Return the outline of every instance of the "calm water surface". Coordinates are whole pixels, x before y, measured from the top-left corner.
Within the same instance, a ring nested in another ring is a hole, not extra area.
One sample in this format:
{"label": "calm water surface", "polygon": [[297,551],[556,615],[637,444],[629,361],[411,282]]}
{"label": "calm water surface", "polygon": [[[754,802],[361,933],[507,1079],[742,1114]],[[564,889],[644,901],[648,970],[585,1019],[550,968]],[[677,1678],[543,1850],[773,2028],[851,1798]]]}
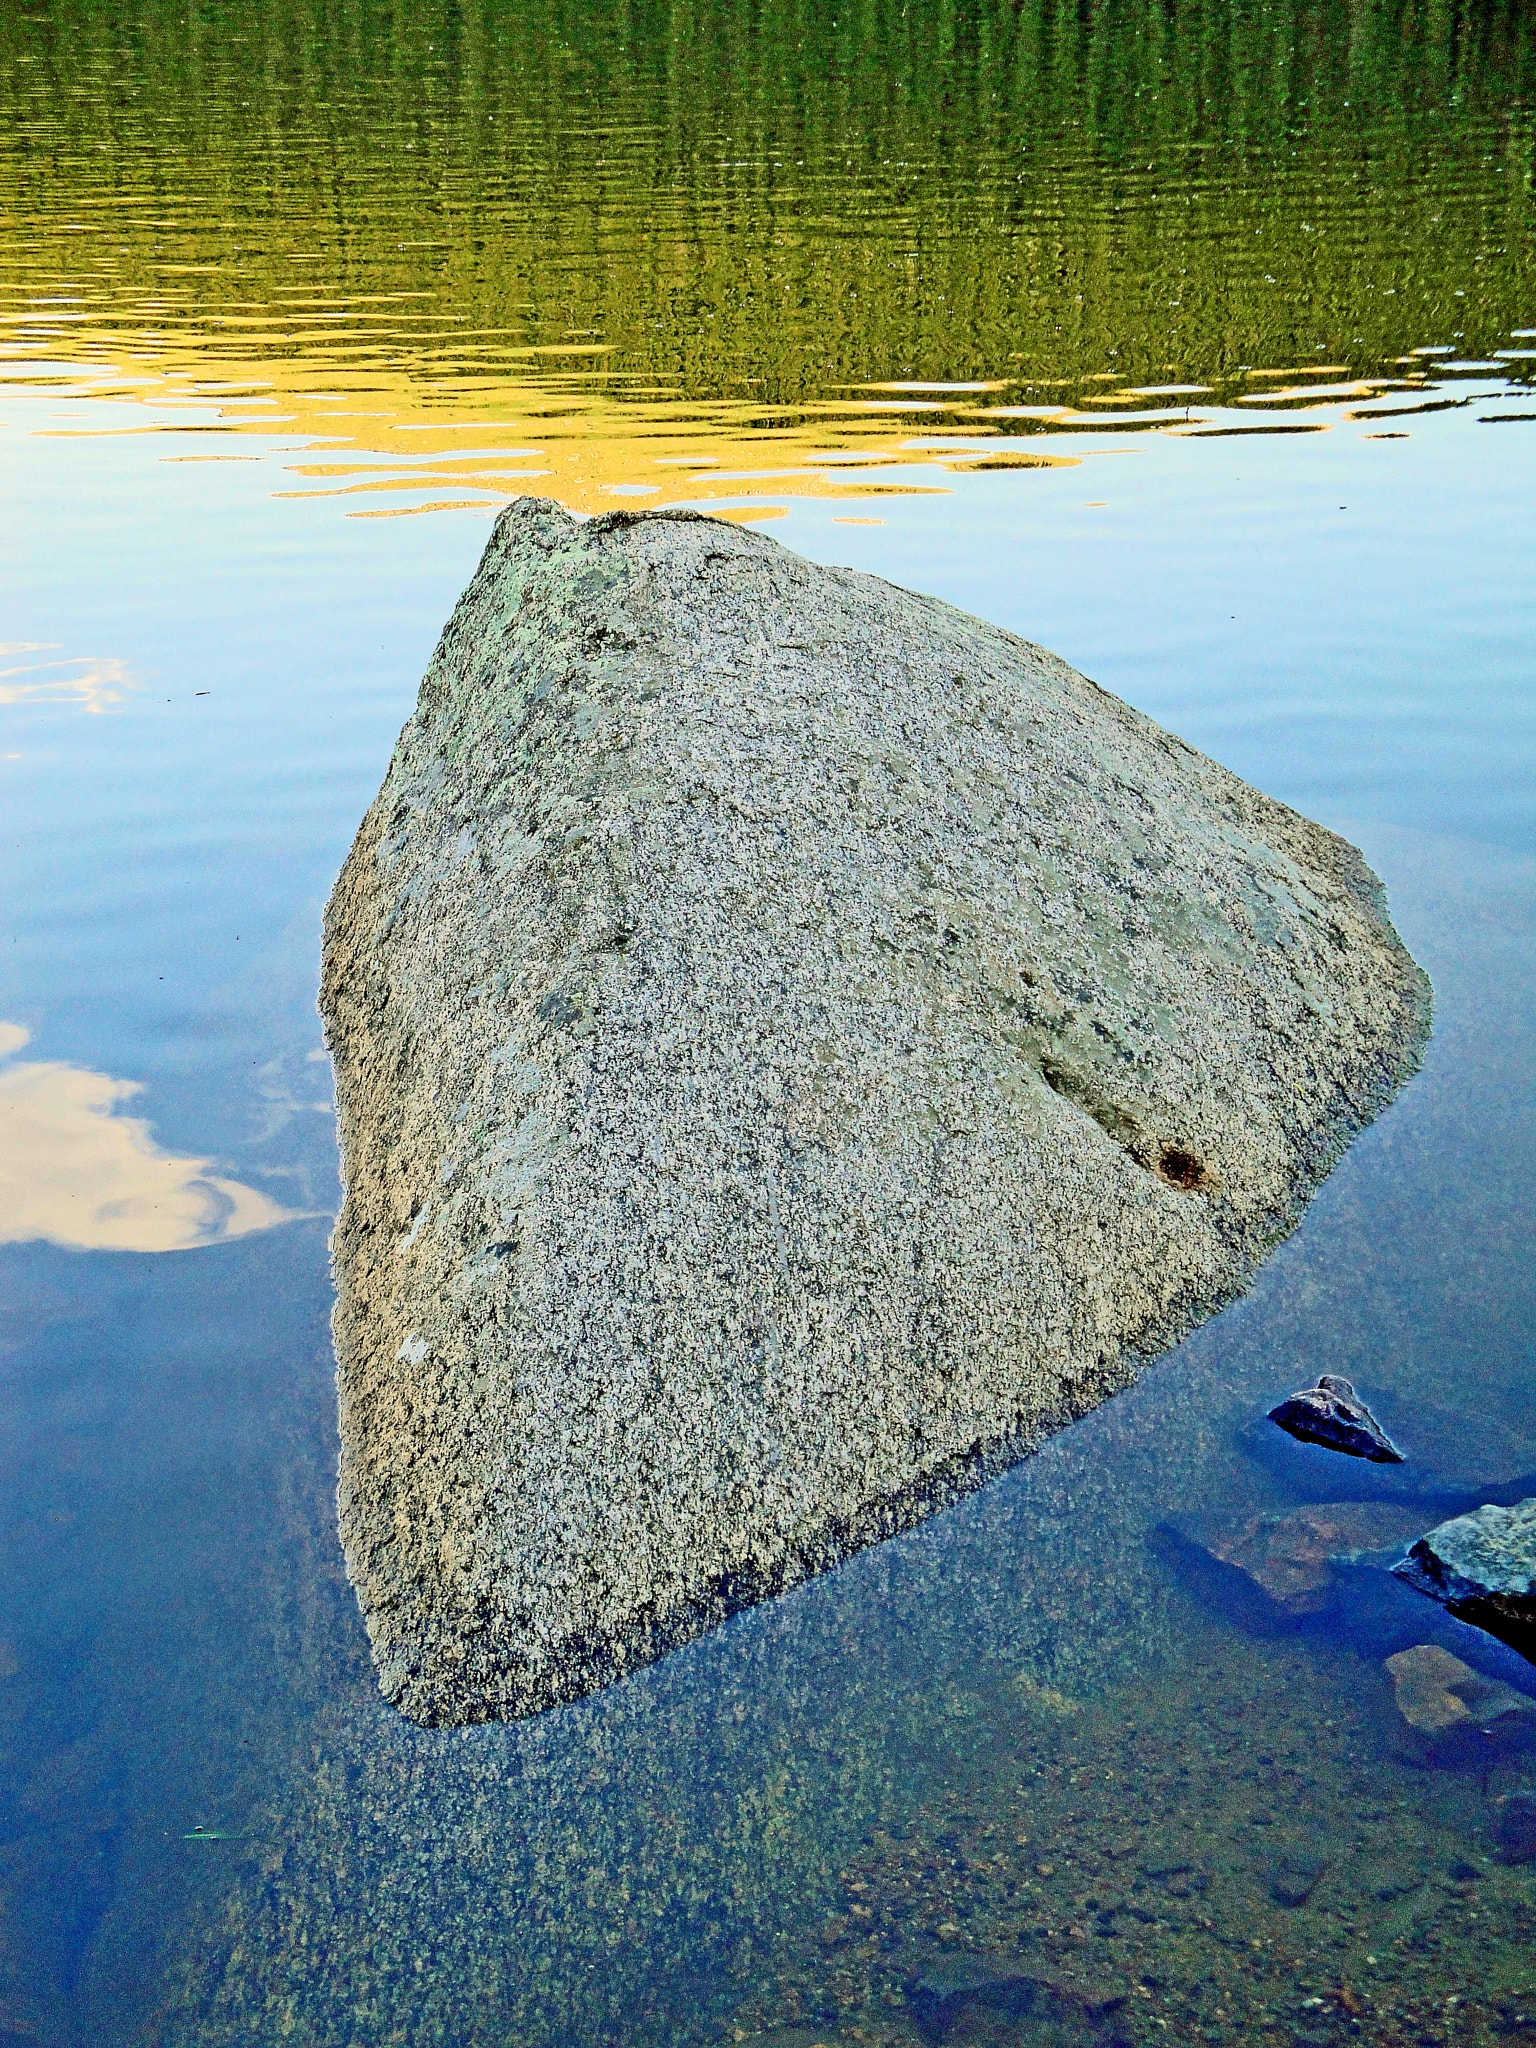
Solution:
{"label": "calm water surface", "polygon": [[[1399,1756],[1382,1657],[1431,1641],[1536,1695],[1532,1668],[1365,1567],[1318,1621],[1281,1629],[1200,1575],[1164,1531],[1175,1513],[1281,1513],[1371,1479],[1254,1455],[1248,1425],[1305,1374],[1347,1371],[1398,1427],[1454,1438],[1463,1499],[1533,1490],[1536,862],[1536,22],[1518,4],[801,6],[490,0],[19,0],[0,15],[0,1471],[0,2043],[334,2048],[825,2040],[920,2048],[903,1981],[940,1958],[1004,1951],[1066,1988],[1031,2017],[970,2012],[954,2041],[1479,2044],[1536,2034],[1536,1869],[1497,1858],[1489,1803],[1528,1771],[1422,1769]],[[582,1705],[519,1727],[423,1734],[379,1703],[335,1541],[326,1239],[336,1164],[314,1001],[319,910],[497,504],[532,489],[581,508],[682,501],[757,521],[803,552],[929,589],[1043,642],[1272,793],[1359,840],[1438,991],[1426,1071],[1352,1152],[1250,1294],[1114,1402],[975,1499]],[[1317,1873],[1303,1904],[1282,1904],[1282,1866]]]}

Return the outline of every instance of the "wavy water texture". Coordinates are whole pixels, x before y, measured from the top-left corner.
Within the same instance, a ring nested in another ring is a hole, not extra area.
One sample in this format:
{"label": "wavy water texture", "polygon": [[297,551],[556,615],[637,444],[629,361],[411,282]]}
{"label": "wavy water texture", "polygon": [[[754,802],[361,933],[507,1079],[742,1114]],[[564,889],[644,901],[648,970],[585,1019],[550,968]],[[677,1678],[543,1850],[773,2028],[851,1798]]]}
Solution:
{"label": "wavy water texture", "polygon": [[1321,363],[1356,377],[1400,373],[1405,352],[1429,340],[1488,352],[1536,307],[1536,28],[1513,0],[1466,12],[1402,0],[1207,0],[1149,12],[1124,0],[1086,12],[1044,0],[910,11],[889,0],[818,11],[789,0],[751,6],[451,0],[274,0],[256,11],[227,0],[48,0],[0,23],[0,373],[67,363],[145,396],[205,399],[212,421],[319,439],[304,486],[349,494],[357,511],[502,498],[530,488],[596,507],[640,480],[659,501],[712,489],[680,468],[694,452],[711,469],[885,441],[927,419],[981,432],[1026,432],[1010,403],[1122,415],[1192,383],[1230,403],[1254,375]]}

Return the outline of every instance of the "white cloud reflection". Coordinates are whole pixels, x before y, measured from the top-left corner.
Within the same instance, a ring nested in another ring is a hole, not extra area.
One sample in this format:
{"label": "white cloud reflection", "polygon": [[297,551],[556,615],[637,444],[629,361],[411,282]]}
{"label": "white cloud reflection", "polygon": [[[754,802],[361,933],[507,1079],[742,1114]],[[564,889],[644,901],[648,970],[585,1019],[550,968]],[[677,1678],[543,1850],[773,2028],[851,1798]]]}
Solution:
{"label": "white cloud reflection", "polygon": [[43,1240],[78,1250],[171,1251],[218,1243],[293,1220],[296,1215],[260,1192],[213,1173],[211,1160],[171,1155],[156,1144],[146,1119],[118,1114],[119,1105],[142,1092],[142,1085],[60,1062],[18,1062],[13,1059],[30,1037],[21,1026],[0,1022],[0,1243]]}
{"label": "white cloud reflection", "polygon": [[[49,661],[30,661],[0,667],[0,706],[40,703],[71,704],[96,715],[116,708],[132,685],[128,669],[119,658],[109,657],[70,657]],[[14,656],[57,653],[58,643],[0,642],[0,660],[14,663]]]}

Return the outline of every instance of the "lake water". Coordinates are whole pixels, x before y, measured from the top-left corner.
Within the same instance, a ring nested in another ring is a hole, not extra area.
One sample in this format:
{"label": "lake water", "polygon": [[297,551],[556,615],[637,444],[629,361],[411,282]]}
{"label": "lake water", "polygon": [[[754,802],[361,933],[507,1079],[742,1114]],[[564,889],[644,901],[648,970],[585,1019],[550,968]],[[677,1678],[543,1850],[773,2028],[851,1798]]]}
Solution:
{"label": "lake water", "polygon": [[[1403,1760],[1382,1657],[1433,1642],[1536,1696],[1533,1667],[1367,1568],[1318,1619],[1288,1628],[1240,1604],[1165,1533],[1170,1515],[1281,1513],[1372,1483],[1250,1437],[1266,1406],[1321,1369],[1348,1372],[1404,1433],[1451,1434],[1473,1500],[1535,1472],[1536,1126],[1536,26],[1527,7],[1405,0],[803,7],[794,0],[17,0],[0,19],[0,1379],[0,2048],[679,2044],[771,2036],[918,2048],[909,1978],[997,1952],[1060,1986],[1025,2017],[967,2008],[952,2041],[1489,2044],[1536,2033],[1536,1869],[1496,1855],[1492,1804],[1529,1766],[1445,1770]],[[801,551],[932,591],[1043,642],[1251,780],[1362,844],[1438,994],[1424,1073],[1351,1152],[1251,1292],[1118,1399],[970,1501],[589,1701],[520,1726],[424,1734],[380,1703],[335,1538],[327,1235],[337,1170],[314,997],[320,908],[499,502],[538,490],[580,509],[683,502],[757,521]]]}

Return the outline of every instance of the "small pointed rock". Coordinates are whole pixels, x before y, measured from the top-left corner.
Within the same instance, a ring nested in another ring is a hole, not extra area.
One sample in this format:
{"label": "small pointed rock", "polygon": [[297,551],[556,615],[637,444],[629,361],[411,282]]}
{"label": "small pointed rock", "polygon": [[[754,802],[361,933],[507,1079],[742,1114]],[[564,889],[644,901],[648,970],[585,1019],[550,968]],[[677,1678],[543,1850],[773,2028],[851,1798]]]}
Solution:
{"label": "small pointed rock", "polygon": [[1314,1387],[1297,1392],[1269,1412],[1271,1420],[1292,1437],[1377,1463],[1403,1463],[1404,1457],[1356,1394],[1352,1382],[1334,1375],[1322,1375]]}

